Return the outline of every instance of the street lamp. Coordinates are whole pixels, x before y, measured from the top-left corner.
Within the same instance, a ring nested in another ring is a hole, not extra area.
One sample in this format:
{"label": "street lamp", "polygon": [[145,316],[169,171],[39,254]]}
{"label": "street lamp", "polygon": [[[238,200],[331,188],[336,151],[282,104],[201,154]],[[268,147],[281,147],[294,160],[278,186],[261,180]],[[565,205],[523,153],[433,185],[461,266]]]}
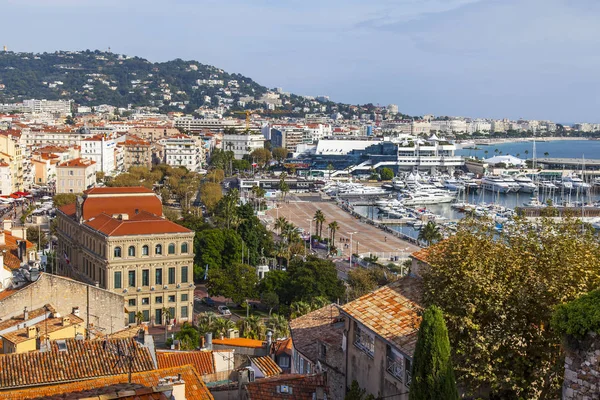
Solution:
{"label": "street lamp", "polygon": [[310,225],[309,228],[309,247],[311,254],[312,252],[312,223],[313,219],[307,219],[307,222],[308,220]]}
{"label": "street lamp", "polygon": [[358,232],[354,231],[356,232],[347,232],[350,236],[350,251],[349,260],[349,264],[350,270],[352,267],[352,244],[353,234],[357,234]]}

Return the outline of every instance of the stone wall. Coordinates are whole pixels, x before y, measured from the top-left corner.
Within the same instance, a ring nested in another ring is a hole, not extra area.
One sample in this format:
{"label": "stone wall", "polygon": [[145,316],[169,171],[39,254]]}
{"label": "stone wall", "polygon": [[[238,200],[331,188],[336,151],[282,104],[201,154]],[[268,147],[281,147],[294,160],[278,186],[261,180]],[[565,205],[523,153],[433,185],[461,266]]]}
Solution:
{"label": "stone wall", "polygon": [[42,272],[38,280],[18,290],[9,296],[0,300],[0,319],[5,320],[16,315],[22,314],[25,306],[30,310],[41,308],[46,304],[52,304],[60,314],[65,315],[73,312],[74,307],[79,307],[79,316],[87,322],[89,314],[89,323],[95,328],[99,328],[103,334],[109,334],[125,328],[125,317],[123,296],[67,278]]}
{"label": "stone wall", "polygon": [[600,337],[595,333],[589,333],[585,339],[577,341],[571,338],[565,347],[565,368],[563,385],[562,390],[562,398],[565,400],[590,400],[600,398]]}

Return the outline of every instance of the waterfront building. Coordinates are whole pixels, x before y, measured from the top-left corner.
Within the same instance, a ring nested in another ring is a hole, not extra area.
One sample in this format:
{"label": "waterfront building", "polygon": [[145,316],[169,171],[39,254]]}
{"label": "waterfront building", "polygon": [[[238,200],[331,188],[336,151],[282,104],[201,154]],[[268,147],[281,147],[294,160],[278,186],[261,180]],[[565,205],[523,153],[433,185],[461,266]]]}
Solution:
{"label": "waterfront building", "polygon": [[456,146],[452,143],[438,138],[434,135],[427,140],[407,135],[392,138],[380,139],[352,138],[319,140],[315,153],[311,156],[313,163],[313,169],[326,170],[330,164],[337,170],[347,169],[352,173],[367,173],[372,169],[376,170],[385,167],[398,171],[426,170],[430,171],[443,170],[450,172],[464,164],[463,158],[455,155]]}
{"label": "waterfront building", "polygon": [[57,211],[58,263],[58,273],[99,287],[124,296],[128,324],[136,323],[136,316],[139,311],[144,321],[159,325],[165,323],[166,313],[178,321],[186,321],[192,317],[193,295],[193,244],[194,232],[163,217],[161,199],[152,191],[142,187],[114,188],[105,187],[88,189],[75,203],[63,206]]}

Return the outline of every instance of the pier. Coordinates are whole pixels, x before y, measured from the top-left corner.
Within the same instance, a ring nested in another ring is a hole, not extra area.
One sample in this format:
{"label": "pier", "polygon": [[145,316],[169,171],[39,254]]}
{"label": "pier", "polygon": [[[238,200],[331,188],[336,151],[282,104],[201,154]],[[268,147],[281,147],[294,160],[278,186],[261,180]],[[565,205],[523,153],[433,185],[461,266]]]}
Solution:
{"label": "pier", "polygon": [[576,218],[596,218],[600,217],[600,208],[596,207],[524,207],[519,207],[515,209],[519,215],[530,218],[545,217],[565,217],[570,216]]}

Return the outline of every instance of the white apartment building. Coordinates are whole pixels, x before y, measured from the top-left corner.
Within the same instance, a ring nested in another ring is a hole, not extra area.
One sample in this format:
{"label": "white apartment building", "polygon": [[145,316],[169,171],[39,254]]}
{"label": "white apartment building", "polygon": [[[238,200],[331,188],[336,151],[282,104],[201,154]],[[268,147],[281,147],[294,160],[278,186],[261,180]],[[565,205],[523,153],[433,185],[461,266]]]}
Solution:
{"label": "white apartment building", "polygon": [[242,159],[246,155],[259,148],[264,148],[265,137],[259,133],[254,134],[250,133],[241,133],[239,134],[224,134],[221,143],[222,149],[226,151],[233,151],[235,159]]}
{"label": "white apartment building", "polygon": [[505,121],[495,120],[491,122],[491,131],[494,132],[505,132],[508,128],[509,127],[507,123]]}
{"label": "white apartment building", "polygon": [[174,135],[161,140],[159,142],[164,148],[164,162],[171,166],[182,166],[187,168],[188,170],[198,172],[202,169],[202,165],[204,157],[202,142],[199,138],[182,134]]}
{"label": "white apartment building", "polygon": [[180,128],[190,132],[206,130],[222,130],[226,128],[244,129],[245,125],[236,119],[228,119],[206,118],[199,119],[189,116],[174,118],[174,123],[176,128]]}
{"label": "white apartment building", "polygon": [[81,157],[89,159],[93,161],[98,165],[97,169],[108,175],[112,175],[116,169],[115,150],[116,152],[117,142],[116,138],[102,135],[97,135],[88,138],[81,141]]}
{"label": "white apartment building", "polygon": [[48,113],[64,115],[71,114],[72,101],[58,100],[54,101],[48,100],[38,100],[33,99],[29,100],[23,100],[23,106],[32,110],[33,113],[41,113],[48,112]]}
{"label": "white apartment building", "polygon": [[483,134],[486,134],[492,131],[492,125],[490,122],[482,120],[475,120],[471,122],[470,129],[470,133],[479,132]]}
{"label": "white apartment building", "polygon": [[76,145],[80,145],[81,140],[92,137],[92,134],[75,132],[69,130],[57,129],[48,127],[38,130],[25,129],[21,131],[21,142],[28,146],[45,146],[49,145],[66,146],[68,147]]}

